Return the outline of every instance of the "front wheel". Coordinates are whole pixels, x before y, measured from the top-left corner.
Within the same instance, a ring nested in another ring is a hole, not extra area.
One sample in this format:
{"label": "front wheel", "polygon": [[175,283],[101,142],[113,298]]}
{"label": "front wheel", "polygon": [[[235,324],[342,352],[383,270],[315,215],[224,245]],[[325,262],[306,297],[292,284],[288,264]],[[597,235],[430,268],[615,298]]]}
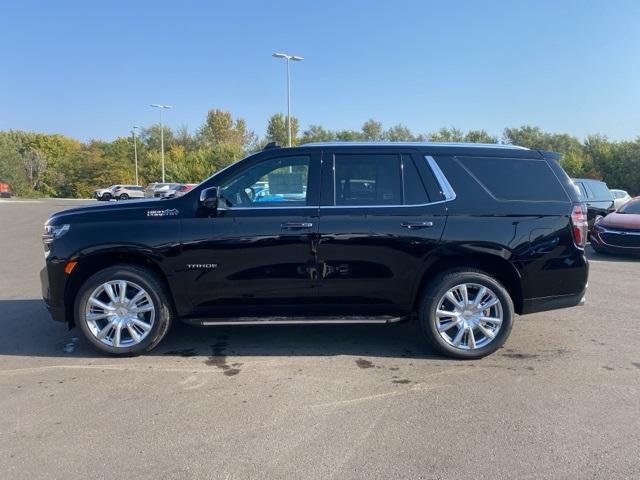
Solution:
{"label": "front wheel", "polygon": [[430,344],[441,353],[450,357],[462,359],[478,359],[490,354],[502,346],[510,334],[513,322],[514,310],[512,299],[506,289],[494,278],[483,272],[467,269],[446,271],[433,280],[426,289],[419,310],[419,319],[423,333]]}
{"label": "front wheel", "polygon": [[75,305],[75,314],[76,324],[93,347],[102,352],[114,355],[135,355],[151,350],[162,340],[169,328],[172,318],[169,298],[162,284],[156,275],[146,269],[132,265],[120,265],[101,270],[85,281],[77,295]]}
{"label": "front wheel", "polygon": [[104,201],[108,201],[111,200],[112,197],[110,193],[105,193],[101,196],[100,200]]}

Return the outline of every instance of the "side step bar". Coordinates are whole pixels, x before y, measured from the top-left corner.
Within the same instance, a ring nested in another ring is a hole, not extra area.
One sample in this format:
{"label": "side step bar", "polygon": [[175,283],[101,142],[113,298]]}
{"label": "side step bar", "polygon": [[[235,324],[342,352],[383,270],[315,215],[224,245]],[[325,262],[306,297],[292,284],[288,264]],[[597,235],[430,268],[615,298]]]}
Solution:
{"label": "side step bar", "polygon": [[293,325],[316,324],[385,324],[396,323],[410,319],[410,316],[402,316],[398,317],[397,316],[378,316],[374,317],[360,316],[324,317],[301,317],[297,316],[289,317],[248,317],[222,318],[218,319],[212,318],[185,318],[180,320],[186,323],[198,326],[218,326],[241,325]]}

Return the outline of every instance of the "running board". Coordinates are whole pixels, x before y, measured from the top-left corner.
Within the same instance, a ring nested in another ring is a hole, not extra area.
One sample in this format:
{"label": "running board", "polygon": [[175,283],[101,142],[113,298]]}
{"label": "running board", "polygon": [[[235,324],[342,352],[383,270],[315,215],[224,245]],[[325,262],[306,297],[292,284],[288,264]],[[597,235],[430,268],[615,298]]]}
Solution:
{"label": "running board", "polygon": [[278,317],[272,316],[270,317],[248,317],[222,318],[219,320],[212,318],[200,319],[202,318],[186,318],[181,321],[192,325],[203,326],[218,326],[241,325],[279,325],[330,324],[384,324],[397,323],[409,319],[409,316],[378,316],[374,317],[360,316],[324,317]]}

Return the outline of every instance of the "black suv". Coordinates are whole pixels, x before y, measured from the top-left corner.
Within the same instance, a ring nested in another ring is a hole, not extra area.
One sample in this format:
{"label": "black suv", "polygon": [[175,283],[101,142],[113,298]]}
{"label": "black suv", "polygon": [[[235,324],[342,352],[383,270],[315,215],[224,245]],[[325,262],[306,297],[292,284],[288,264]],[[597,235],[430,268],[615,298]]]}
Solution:
{"label": "black suv", "polygon": [[143,200],[78,208],[55,214],[45,224],[46,267],[41,274],[43,296],[53,317],[79,327],[92,346],[111,354],[133,354],[151,350],[161,341],[175,318],[196,325],[311,323],[334,322],[375,323],[417,319],[427,341],[440,352],[457,358],[478,358],[493,352],[507,340],[515,315],[581,305],[587,284],[588,264],[583,250],[586,239],[586,210],[569,178],[559,165],[557,154],[504,145],[406,143],[322,143],[290,148],[269,147],[213,175],[181,198]]}
{"label": "black suv", "polygon": [[572,180],[578,192],[578,199],[586,203],[587,209],[588,224],[590,228],[599,220],[615,210],[613,193],[609,189],[606,183],[599,180],[576,178]]}

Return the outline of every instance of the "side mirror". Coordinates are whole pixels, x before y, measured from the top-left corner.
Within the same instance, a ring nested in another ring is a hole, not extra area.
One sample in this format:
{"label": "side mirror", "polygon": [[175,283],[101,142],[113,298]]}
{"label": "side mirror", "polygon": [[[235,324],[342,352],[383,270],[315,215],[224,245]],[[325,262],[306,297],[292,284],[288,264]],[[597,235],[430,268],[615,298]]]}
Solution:
{"label": "side mirror", "polygon": [[218,206],[219,196],[218,187],[211,187],[205,189],[201,191],[200,197],[200,201],[203,207],[210,210],[216,210]]}

